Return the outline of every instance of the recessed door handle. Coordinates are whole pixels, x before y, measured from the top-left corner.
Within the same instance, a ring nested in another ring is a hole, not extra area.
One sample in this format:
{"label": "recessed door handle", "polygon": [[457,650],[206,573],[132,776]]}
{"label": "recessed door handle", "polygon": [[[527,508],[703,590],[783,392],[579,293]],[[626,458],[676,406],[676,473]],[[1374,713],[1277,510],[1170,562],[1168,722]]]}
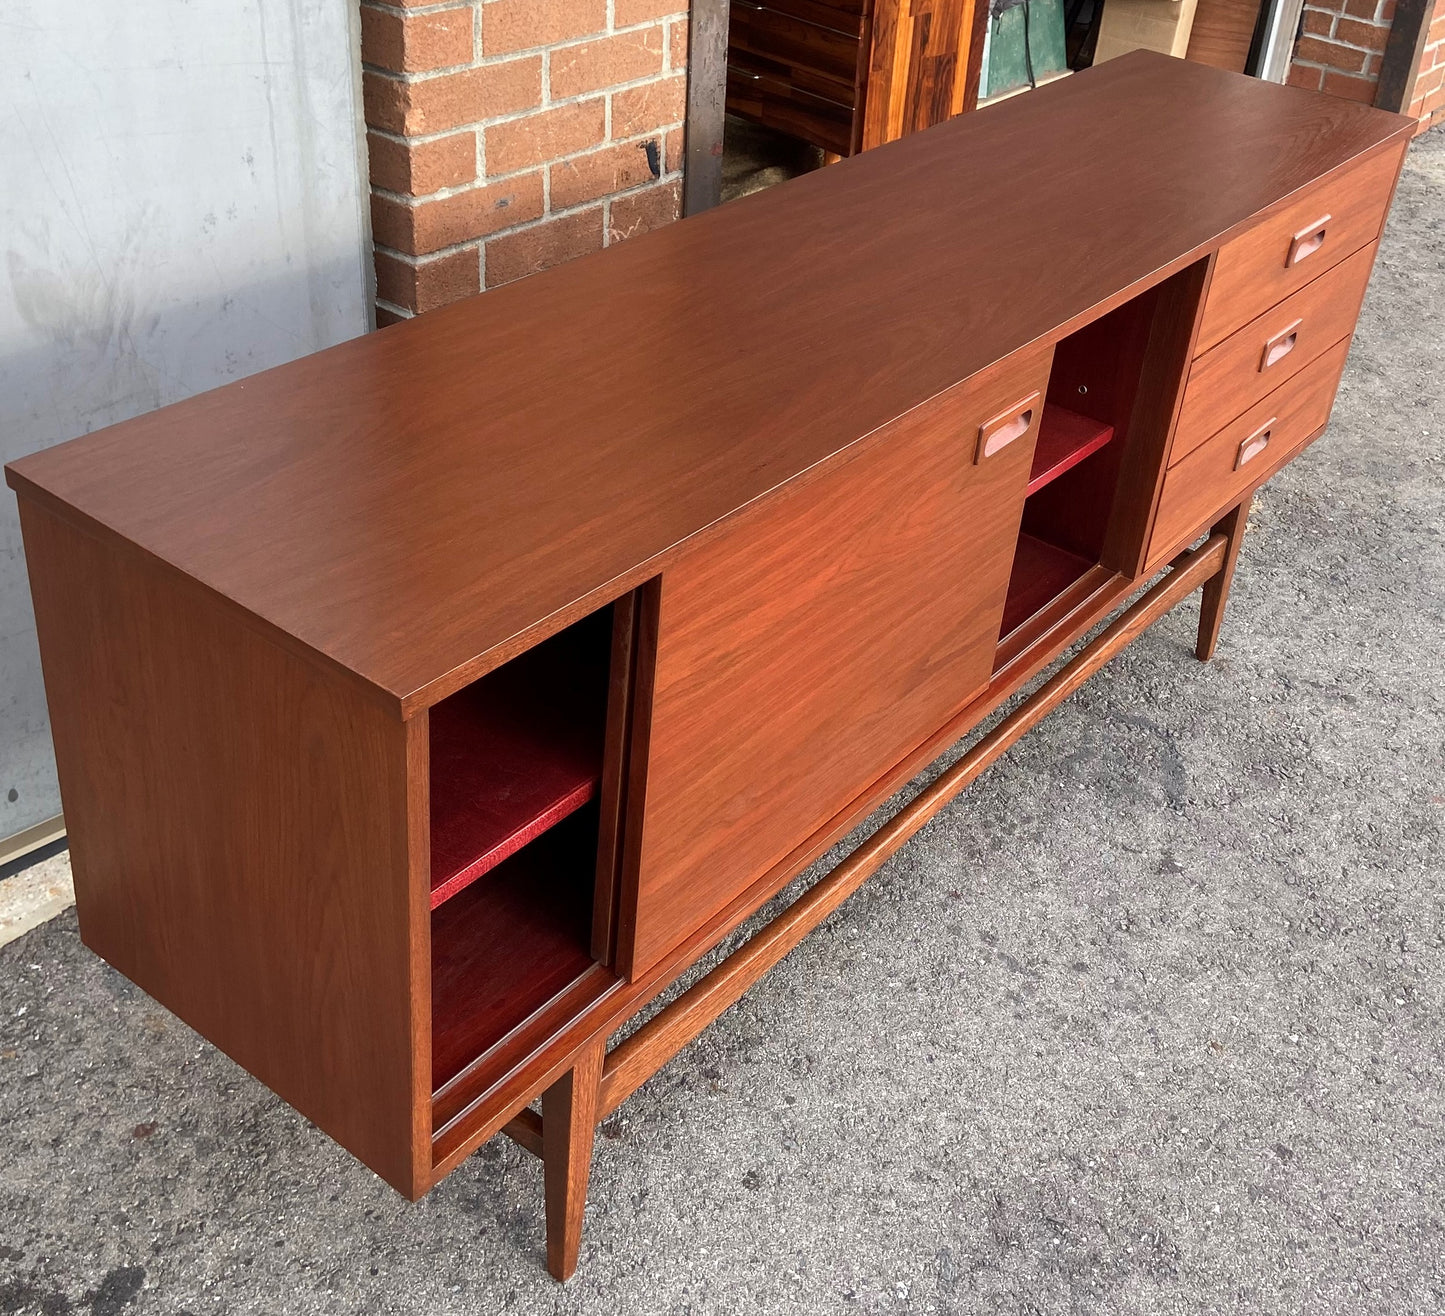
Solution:
{"label": "recessed door handle", "polygon": [[1263,372],[1291,353],[1297,345],[1298,332],[1302,323],[1302,319],[1297,319],[1266,341],[1260,360],[1259,370]]}
{"label": "recessed door handle", "polygon": [[1039,408],[1040,394],[1036,392],[1028,397],[986,422],[980,426],[974,460],[976,464],[998,452],[1026,434],[1032,426]]}
{"label": "recessed door handle", "polygon": [[1270,442],[1272,428],[1277,422],[1277,417],[1270,420],[1240,443],[1234,469],[1239,470],[1265,450]]}
{"label": "recessed door handle", "polygon": [[1323,246],[1332,216],[1327,214],[1313,224],[1293,235],[1289,248],[1286,263],[1286,267],[1292,267],[1314,254]]}

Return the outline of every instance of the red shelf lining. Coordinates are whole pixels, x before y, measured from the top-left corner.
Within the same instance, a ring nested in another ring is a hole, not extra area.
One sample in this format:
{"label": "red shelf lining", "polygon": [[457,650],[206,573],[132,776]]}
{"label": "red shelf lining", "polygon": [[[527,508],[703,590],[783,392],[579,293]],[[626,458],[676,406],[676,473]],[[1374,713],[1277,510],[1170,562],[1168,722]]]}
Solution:
{"label": "red shelf lining", "polygon": [[606,691],[606,650],[585,633],[564,632],[437,705],[430,713],[431,903],[433,910],[597,796],[600,779]]}
{"label": "red shelf lining", "polygon": [[597,966],[590,956],[595,810],[572,816],[498,865],[483,882],[476,883],[432,913],[432,1078],[435,1091]]}
{"label": "red shelf lining", "polygon": [[1052,403],[1045,402],[1027,491],[1031,495],[1106,445],[1113,437],[1114,427]]}
{"label": "red shelf lining", "polygon": [[1011,574],[999,638],[1006,638],[1097,564],[1087,558],[1025,532],[1020,534]]}

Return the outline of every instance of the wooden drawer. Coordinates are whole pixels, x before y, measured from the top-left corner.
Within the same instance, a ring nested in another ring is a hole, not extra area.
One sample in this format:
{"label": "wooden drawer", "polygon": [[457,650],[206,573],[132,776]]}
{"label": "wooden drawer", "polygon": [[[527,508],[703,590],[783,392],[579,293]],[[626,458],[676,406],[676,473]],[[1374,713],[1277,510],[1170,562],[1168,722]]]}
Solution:
{"label": "wooden drawer", "polygon": [[764,3],[758,3],[754,0],[733,0],[733,8],[760,10],[789,15],[801,20],[850,35],[855,39],[861,39],[864,30],[865,10],[863,0],[768,0]]}
{"label": "wooden drawer", "polygon": [[1249,488],[1272,475],[1327,422],[1349,346],[1346,337],[1167,471],[1151,538],[1150,567],[1208,525]]}
{"label": "wooden drawer", "polygon": [[857,36],[741,0],[733,0],[730,10],[729,45],[731,63],[736,52],[745,52],[787,67],[812,73],[815,79],[810,89],[851,105],[853,101],[858,65],[860,42]]}
{"label": "wooden drawer", "polygon": [[1340,171],[1309,187],[1296,201],[1276,211],[1221,248],[1216,258],[1196,348],[1199,353],[1212,347],[1234,331],[1378,237],[1401,159],[1401,150],[1390,149]]}
{"label": "wooden drawer", "polygon": [[779,77],[730,60],[727,70],[727,111],[792,135],[821,148],[842,155],[851,154],[854,134],[854,112],[852,107],[813,93],[786,75]]}
{"label": "wooden drawer", "polygon": [[618,965],[633,978],[772,871],[966,705],[990,680],[1051,354],[1048,347],[1031,346],[915,409],[868,440],[857,454],[739,518],[663,571],[640,836],[629,836],[618,938]]}
{"label": "wooden drawer", "polygon": [[1319,355],[1352,333],[1378,246],[1372,242],[1193,361],[1170,454],[1170,465],[1176,464],[1241,413],[1303,369]]}

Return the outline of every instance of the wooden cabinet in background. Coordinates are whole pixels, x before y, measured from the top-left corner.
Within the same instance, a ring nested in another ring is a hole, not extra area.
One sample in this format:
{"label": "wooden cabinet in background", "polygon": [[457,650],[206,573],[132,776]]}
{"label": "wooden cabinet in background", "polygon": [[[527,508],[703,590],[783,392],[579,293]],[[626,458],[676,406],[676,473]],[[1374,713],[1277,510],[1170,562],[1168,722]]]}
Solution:
{"label": "wooden cabinet in background", "polygon": [[728,112],[791,134],[836,155],[847,156],[943,121],[976,105],[986,3],[978,0],[730,0],[726,107]]}

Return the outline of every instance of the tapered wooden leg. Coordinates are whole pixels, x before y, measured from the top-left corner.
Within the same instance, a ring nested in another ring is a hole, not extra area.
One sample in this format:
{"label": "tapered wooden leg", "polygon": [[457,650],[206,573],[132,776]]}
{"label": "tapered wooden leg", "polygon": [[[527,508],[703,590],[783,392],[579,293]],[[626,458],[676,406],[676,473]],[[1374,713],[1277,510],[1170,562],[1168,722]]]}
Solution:
{"label": "tapered wooden leg", "polygon": [[1212,532],[1225,534],[1228,540],[1224,561],[1218,573],[1204,584],[1202,593],[1200,618],[1195,655],[1202,661],[1208,661],[1214,654],[1220,632],[1226,605],[1252,501],[1252,495],[1212,527]]}
{"label": "tapered wooden leg", "polygon": [[575,1067],[544,1092],[542,1100],[542,1130],[546,1215],[547,1262],[550,1273],[561,1282],[571,1277],[578,1261],[606,1040],[600,1039],[579,1055]]}

